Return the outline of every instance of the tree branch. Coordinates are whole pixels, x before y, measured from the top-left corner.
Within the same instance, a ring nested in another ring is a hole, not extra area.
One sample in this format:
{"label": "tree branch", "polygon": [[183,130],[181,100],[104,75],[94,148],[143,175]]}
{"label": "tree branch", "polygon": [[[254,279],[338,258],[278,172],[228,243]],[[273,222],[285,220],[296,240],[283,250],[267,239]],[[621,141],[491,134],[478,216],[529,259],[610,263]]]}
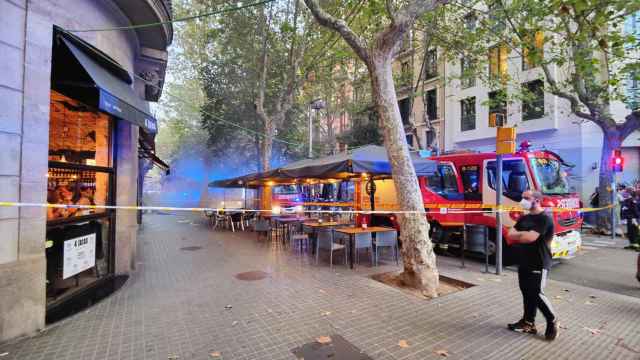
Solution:
{"label": "tree branch", "polygon": [[595,122],[596,120],[594,116],[588,113],[584,112],[580,110],[580,103],[579,99],[575,96],[571,94],[560,89],[547,64],[541,64],[541,67],[545,75],[546,80],[550,87],[550,91],[552,94],[569,101],[571,108],[572,112],[577,116],[581,118]]}
{"label": "tree branch", "polygon": [[367,49],[367,45],[366,41],[352,30],[345,21],[334,17],[322,9],[318,3],[318,0],[303,0],[319,24],[338,32],[361,59],[363,61],[368,64],[370,63],[370,56]]}
{"label": "tree branch", "polygon": [[622,141],[627,137],[633,132],[640,129],[640,110],[635,110],[625,117],[626,121],[620,125],[620,134]]}
{"label": "tree branch", "polygon": [[392,1],[394,0],[386,0],[385,4],[388,15],[392,22],[393,24],[396,20],[395,17],[395,13],[394,11]]}
{"label": "tree branch", "polygon": [[394,49],[401,44],[402,37],[414,23],[417,18],[425,13],[433,10],[439,6],[448,3],[448,0],[433,0],[429,1],[421,0],[413,0],[402,8],[397,11],[393,18],[393,22],[383,31],[376,37],[375,49],[390,55],[394,55]]}

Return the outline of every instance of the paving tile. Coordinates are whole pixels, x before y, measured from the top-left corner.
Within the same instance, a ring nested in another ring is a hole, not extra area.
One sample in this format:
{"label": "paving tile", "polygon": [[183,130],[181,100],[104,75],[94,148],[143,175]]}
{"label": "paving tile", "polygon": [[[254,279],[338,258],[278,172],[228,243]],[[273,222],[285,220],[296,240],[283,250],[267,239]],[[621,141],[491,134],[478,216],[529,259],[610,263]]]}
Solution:
{"label": "paving tile", "polygon": [[[450,359],[521,359],[558,358],[567,359],[638,359],[640,348],[640,299],[580,287],[575,285],[550,281],[547,293],[550,298],[561,294],[565,299],[554,304],[566,329],[555,343],[549,343],[537,338],[509,332],[504,326],[520,317],[521,302],[513,273],[500,277],[481,272],[482,265],[471,263],[463,270],[456,259],[438,258],[438,265],[442,274],[479,285],[460,292],[429,301],[416,298],[368,278],[369,274],[399,269],[392,265],[375,268],[360,266],[355,272],[338,265],[331,270],[324,264],[317,266],[303,257],[257,244],[252,233],[211,232],[205,227],[176,222],[187,216],[146,215],[144,229],[138,237],[138,269],[120,291],[89,309],[50,327],[35,337],[0,345],[0,353],[9,352],[3,359],[166,359],[172,354],[185,359],[210,359],[210,352],[220,351],[225,359],[296,359],[291,350],[313,341],[320,336],[339,334],[374,359],[440,359],[435,350],[446,349]],[[255,281],[240,281],[234,275],[246,271],[265,271],[270,277]],[[200,246],[201,250],[188,252],[179,249],[185,246]],[[596,295],[595,305],[584,304],[591,294]],[[410,346],[403,349],[397,344],[404,339]],[[594,335],[587,329],[601,329],[600,335]]]}

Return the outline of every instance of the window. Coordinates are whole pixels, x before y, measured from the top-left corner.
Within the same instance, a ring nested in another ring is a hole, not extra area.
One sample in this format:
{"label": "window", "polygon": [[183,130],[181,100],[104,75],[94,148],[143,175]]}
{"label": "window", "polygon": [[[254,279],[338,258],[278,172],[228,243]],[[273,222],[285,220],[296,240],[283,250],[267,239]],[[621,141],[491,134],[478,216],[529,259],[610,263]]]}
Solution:
{"label": "window", "polygon": [[452,166],[448,164],[439,164],[435,173],[426,177],[427,182],[427,186],[430,190],[447,199],[454,200],[458,200],[462,199],[462,194],[459,192],[456,174]]}
{"label": "window", "polygon": [[401,115],[402,123],[406,126],[409,122],[409,118],[411,114],[411,102],[409,98],[406,98],[401,100],[398,103]]}
{"label": "window", "polygon": [[108,167],[110,163],[110,117],[54,91],[51,96],[51,123],[49,131],[49,161],[55,161],[83,165]]}
{"label": "window", "polygon": [[473,72],[474,70],[473,64],[471,60],[466,58],[462,58],[460,62],[461,66],[461,86],[463,89],[473,87],[475,86],[475,77]]}
{"label": "window", "polygon": [[436,89],[432,89],[427,91],[426,96],[426,108],[427,116],[429,120],[434,120],[438,118],[437,109],[437,91]]}
{"label": "window", "polygon": [[437,63],[437,49],[431,49],[426,52],[425,58],[425,68],[424,79],[430,79],[438,76]]}
{"label": "window", "polygon": [[561,162],[555,159],[545,158],[534,158],[530,159],[532,167],[538,183],[539,183],[543,194],[553,195],[564,194],[568,194],[570,190],[564,171],[561,168]]}
{"label": "window", "polygon": [[408,147],[413,147],[413,134],[406,134],[406,138],[407,144],[410,146]]}
{"label": "window", "polygon": [[640,90],[639,86],[640,78],[637,72],[633,71],[628,76],[626,83],[626,89],[625,94],[627,107],[631,110],[638,110],[640,107]]}
{"label": "window", "polygon": [[[48,187],[47,200],[48,204],[105,205],[109,205],[109,189],[111,185],[111,178],[108,172],[85,170],[76,168],[72,166],[67,167],[63,167],[64,164],[58,164],[52,163],[49,167],[47,178]],[[105,213],[106,209],[81,209],[47,208],[47,220],[67,221],[75,219],[79,217]]]}
{"label": "window", "polygon": [[[47,182],[47,203],[62,205],[112,205],[115,194],[112,161],[112,118],[96,109],[52,90],[50,100],[49,143]],[[46,298],[48,303],[60,300],[76,292],[80,288],[111,274],[113,270],[112,254],[114,250],[113,233],[114,235],[113,219],[115,212],[111,210],[91,208],[52,208],[47,208],[47,225],[45,249],[47,264],[47,277]],[[75,255],[83,254],[85,261],[81,264],[70,264],[67,260]]]}
{"label": "window", "polygon": [[528,120],[537,119],[543,117],[545,112],[544,99],[544,84],[542,80],[536,80],[523,84],[523,92],[525,96],[522,103],[522,116],[523,120]]}
{"label": "window", "polygon": [[[628,35],[636,36],[636,39],[640,39],[640,11],[629,15],[625,18],[624,27],[624,33]],[[631,43],[629,46],[633,46]]]}
{"label": "window", "polygon": [[496,114],[496,121],[505,126],[506,122],[506,115],[507,117],[506,109],[507,105],[506,100],[506,93],[502,90],[497,90],[489,93],[489,119],[491,119],[492,114]]}
{"label": "window", "polygon": [[489,75],[491,79],[499,78],[503,80],[507,77],[507,62],[508,50],[505,45],[498,45],[489,49]]}
{"label": "window", "polygon": [[627,91],[627,106],[632,110],[638,110],[640,107],[640,88],[638,83],[638,79],[635,75],[631,75],[631,79],[628,80]]}
{"label": "window", "polygon": [[522,66],[522,70],[528,70],[534,68],[540,64],[543,59],[544,51],[544,35],[542,31],[537,31],[532,40],[530,35],[524,37],[525,46],[523,48]]}
{"label": "window", "polygon": [[460,101],[461,105],[461,131],[465,131],[474,130],[476,127],[476,115],[475,104],[476,100],[474,96]]}
{"label": "window", "polygon": [[432,128],[433,129],[429,129],[425,130],[425,135],[426,147],[434,147],[434,146],[436,142],[436,130]]}
{"label": "window", "polygon": [[[522,197],[523,192],[530,189],[529,182],[527,177],[526,168],[524,161],[520,159],[515,159],[511,160],[503,160],[503,172],[502,177],[503,191],[503,195],[515,201],[520,201]],[[490,188],[495,190],[497,181],[496,176],[496,161],[490,161],[487,165],[487,181]]]}
{"label": "window", "polygon": [[479,182],[480,181],[479,176],[479,167],[476,165],[467,165],[461,167],[461,177],[463,186],[464,196],[465,200],[481,200],[481,196]]}
{"label": "window", "polygon": [[[51,98],[49,136],[49,170],[47,175],[48,185],[47,202],[53,204],[109,205],[109,194],[112,182],[111,177],[111,118],[107,115],[56,92],[51,92]],[[49,208],[46,216],[49,221],[70,221],[79,217],[101,213],[106,213],[105,209],[75,209]]]}
{"label": "window", "polygon": [[295,185],[278,185],[273,188],[273,192],[274,194],[285,195],[290,195],[297,194],[300,192],[297,186]]}
{"label": "window", "polygon": [[408,86],[411,85],[412,80],[410,63],[411,62],[407,61],[401,63],[401,73],[400,84],[404,86]]}

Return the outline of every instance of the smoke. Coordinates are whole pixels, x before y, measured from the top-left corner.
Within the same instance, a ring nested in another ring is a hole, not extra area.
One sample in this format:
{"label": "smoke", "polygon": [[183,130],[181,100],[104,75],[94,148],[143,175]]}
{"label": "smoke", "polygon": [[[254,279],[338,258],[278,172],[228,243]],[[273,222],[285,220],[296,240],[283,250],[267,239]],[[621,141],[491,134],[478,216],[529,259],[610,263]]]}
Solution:
{"label": "smoke", "polygon": [[[239,189],[224,189],[207,187],[211,181],[226,179],[257,172],[257,162],[254,157],[241,154],[212,156],[204,151],[186,150],[179,153],[170,163],[170,175],[164,175],[155,169],[146,176],[143,191],[143,203],[147,206],[196,207],[245,207],[245,197],[247,207],[253,207],[253,201],[256,197],[255,191]],[[294,160],[282,155],[276,154],[271,162],[271,168],[279,167]]]}

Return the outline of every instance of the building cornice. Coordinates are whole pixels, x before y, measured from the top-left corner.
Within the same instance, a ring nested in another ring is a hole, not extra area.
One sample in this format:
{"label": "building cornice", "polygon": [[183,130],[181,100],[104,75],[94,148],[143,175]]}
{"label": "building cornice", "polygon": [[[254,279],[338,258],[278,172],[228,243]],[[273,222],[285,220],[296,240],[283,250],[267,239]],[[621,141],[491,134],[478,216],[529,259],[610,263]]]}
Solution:
{"label": "building cornice", "polygon": [[171,0],[113,0],[133,26],[146,24],[163,23],[159,25],[135,29],[139,45],[139,50],[136,61],[135,70],[136,74],[145,79],[145,99],[149,101],[158,101],[164,81],[168,56],[167,49],[173,40],[172,11]]}

